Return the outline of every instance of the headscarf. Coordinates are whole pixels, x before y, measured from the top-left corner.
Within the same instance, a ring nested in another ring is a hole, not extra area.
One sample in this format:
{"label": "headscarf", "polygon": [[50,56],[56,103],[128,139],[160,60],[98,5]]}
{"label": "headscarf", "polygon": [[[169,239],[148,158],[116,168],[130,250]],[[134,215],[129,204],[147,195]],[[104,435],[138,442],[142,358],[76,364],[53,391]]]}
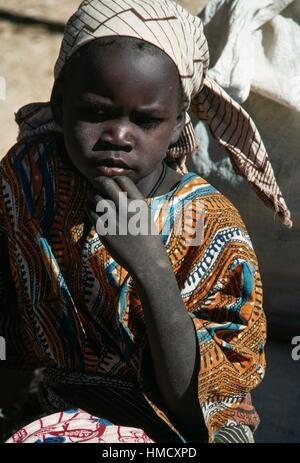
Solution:
{"label": "headscarf", "polygon": [[[290,214],[277,183],[264,144],[252,119],[242,107],[236,102],[215,82],[207,74],[209,63],[209,52],[201,21],[175,2],[170,0],[85,0],[67,22],[61,47],[54,71],[56,83],[66,63],[77,50],[85,44],[101,37],[114,36],[130,36],[150,43],[165,52],[176,64],[181,80],[184,95],[191,109],[199,119],[205,122],[216,140],[226,149],[236,172],[245,178],[264,202],[275,210],[287,227],[292,227]],[[50,103],[34,103],[21,108],[15,116],[20,128],[18,140],[50,132],[61,132],[62,130],[54,120]],[[167,159],[174,162],[178,170],[184,171],[186,156],[196,151],[197,147],[194,130],[187,112],[185,125],[178,142],[170,146],[167,153]]]}

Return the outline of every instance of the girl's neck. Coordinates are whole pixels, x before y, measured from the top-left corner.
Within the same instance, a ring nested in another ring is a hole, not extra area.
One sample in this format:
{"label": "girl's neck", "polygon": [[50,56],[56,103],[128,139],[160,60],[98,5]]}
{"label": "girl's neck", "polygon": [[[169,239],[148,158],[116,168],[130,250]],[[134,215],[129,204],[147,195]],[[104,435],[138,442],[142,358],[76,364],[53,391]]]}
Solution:
{"label": "girl's neck", "polygon": [[182,175],[166,165],[163,169],[163,163],[161,163],[154,171],[145,178],[141,179],[136,185],[137,187],[145,197],[154,196],[158,196],[167,193],[172,190],[181,179]]}

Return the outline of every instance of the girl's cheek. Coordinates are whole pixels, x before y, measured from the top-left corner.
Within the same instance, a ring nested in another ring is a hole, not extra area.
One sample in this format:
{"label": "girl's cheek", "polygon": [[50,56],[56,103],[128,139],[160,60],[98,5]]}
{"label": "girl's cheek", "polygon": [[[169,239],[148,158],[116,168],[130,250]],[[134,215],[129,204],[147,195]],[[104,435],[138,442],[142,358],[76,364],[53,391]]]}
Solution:
{"label": "girl's cheek", "polygon": [[83,149],[88,150],[92,149],[98,140],[98,134],[97,129],[96,131],[94,127],[87,126],[86,124],[79,123],[81,124],[76,124],[70,134],[70,138],[78,145]]}

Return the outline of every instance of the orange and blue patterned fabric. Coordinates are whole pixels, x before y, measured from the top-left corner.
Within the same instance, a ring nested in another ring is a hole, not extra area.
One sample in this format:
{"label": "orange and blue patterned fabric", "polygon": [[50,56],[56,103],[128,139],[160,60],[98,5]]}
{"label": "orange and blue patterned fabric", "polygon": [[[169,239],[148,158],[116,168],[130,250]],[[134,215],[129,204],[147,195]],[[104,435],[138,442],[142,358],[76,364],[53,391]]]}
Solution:
{"label": "orange and blue patterned fabric", "polygon": [[[142,366],[143,353],[147,348],[147,339],[142,307],[132,280],[121,266],[115,262],[103,245],[94,227],[88,222],[84,210],[88,183],[68,162],[60,134],[51,134],[37,140],[17,143],[1,161],[0,182],[0,335],[5,337],[7,344],[7,363],[19,367],[30,368],[45,367],[53,371],[52,377],[76,383],[94,382],[109,387],[142,390],[157,414],[172,428],[172,423],[152,397]],[[188,172],[173,190],[165,195],[146,199],[156,218],[162,225],[162,238],[173,267],[184,303],[193,320],[197,334],[200,351],[199,398],[211,440],[222,427],[235,423],[248,425],[255,430],[259,420],[248,393],[263,379],[265,364],[264,348],[266,332],[265,318],[262,306],[262,287],[256,256],[246,229],[237,210],[221,193],[196,174]],[[187,246],[187,235],[174,233],[174,224],[170,218],[176,216],[186,204],[204,209],[204,234],[202,242],[197,246]],[[170,231],[165,232],[163,227],[169,219]]]}

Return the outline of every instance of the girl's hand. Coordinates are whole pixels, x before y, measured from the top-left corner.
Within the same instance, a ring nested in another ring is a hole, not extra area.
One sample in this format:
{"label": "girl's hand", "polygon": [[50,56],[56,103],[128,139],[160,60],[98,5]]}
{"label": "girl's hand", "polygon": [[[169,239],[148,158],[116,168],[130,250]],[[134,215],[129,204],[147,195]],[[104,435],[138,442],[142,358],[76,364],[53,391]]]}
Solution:
{"label": "girl's hand", "polygon": [[166,256],[166,252],[151,216],[150,210],[141,193],[129,177],[118,176],[113,178],[100,176],[93,181],[91,190],[88,199],[86,210],[99,235],[102,242],[114,259],[134,276],[144,269],[159,263],[158,260],[165,261]]}

